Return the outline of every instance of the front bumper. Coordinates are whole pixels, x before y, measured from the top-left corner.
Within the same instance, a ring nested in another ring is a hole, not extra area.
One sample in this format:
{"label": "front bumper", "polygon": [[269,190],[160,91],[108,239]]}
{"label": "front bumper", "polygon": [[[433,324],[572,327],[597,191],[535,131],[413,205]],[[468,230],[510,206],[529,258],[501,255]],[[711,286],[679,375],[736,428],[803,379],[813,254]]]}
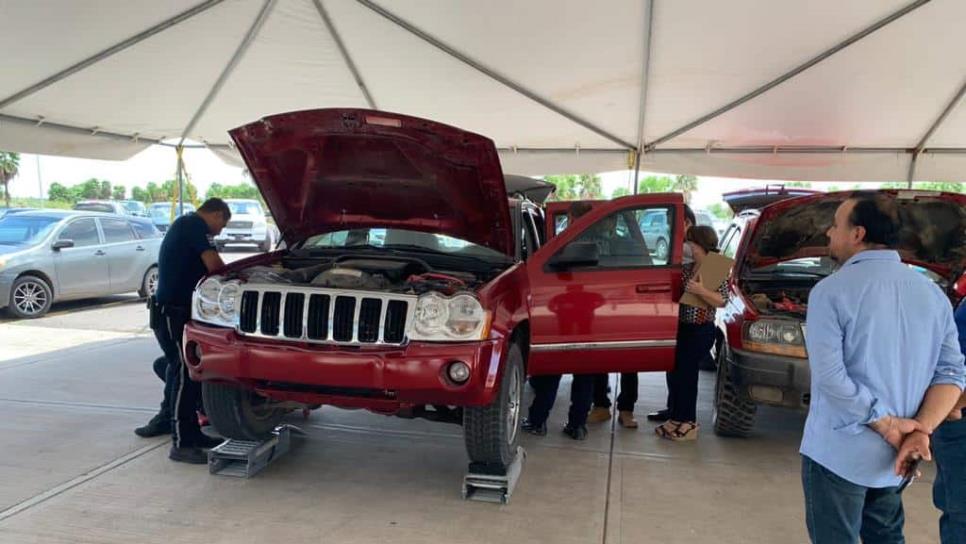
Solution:
{"label": "front bumper", "polygon": [[803,410],[808,408],[810,385],[810,371],[807,359],[803,359],[741,350],[728,349],[724,362],[741,394],[755,403]]}
{"label": "front bumper", "polygon": [[[400,347],[355,348],[311,345],[297,342],[260,340],[241,336],[235,330],[192,322],[186,326],[184,335],[185,357],[192,379],[199,381],[235,382],[278,400],[291,400],[308,404],[326,404],[391,413],[407,407],[426,404],[457,406],[488,405],[496,388],[504,342],[500,340],[451,344],[415,342]],[[455,361],[462,361],[471,367],[471,377],[465,384],[452,384],[446,376],[446,366]],[[196,349],[200,350],[201,358],[197,358]]]}
{"label": "front bumper", "polygon": [[245,244],[261,244],[268,240],[268,233],[267,229],[259,230],[257,229],[253,230],[239,229],[241,230],[225,229],[218,235],[213,238],[217,243],[228,244],[232,243]]}

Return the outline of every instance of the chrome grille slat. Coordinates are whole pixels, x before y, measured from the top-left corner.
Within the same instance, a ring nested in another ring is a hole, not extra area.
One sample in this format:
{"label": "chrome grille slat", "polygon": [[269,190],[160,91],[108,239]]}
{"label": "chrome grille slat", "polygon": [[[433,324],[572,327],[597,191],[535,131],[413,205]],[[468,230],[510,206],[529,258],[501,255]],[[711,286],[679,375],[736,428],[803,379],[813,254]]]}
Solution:
{"label": "chrome grille slat", "polygon": [[[356,346],[404,345],[408,340],[407,332],[415,310],[416,295],[361,291],[353,291],[285,285],[245,284],[242,288],[242,297],[248,304],[243,303],[235,331],[244,336],[267,338],[286,341]],[[254,331],[243,330],[241,325],[255,321]],[[301,317],[301,323],[296,322]]]}

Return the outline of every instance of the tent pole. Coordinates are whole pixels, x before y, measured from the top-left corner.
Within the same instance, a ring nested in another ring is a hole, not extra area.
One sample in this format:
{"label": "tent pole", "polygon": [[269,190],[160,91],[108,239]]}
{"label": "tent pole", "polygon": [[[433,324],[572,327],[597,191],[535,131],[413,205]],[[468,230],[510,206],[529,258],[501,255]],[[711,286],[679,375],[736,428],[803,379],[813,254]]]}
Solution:
{"label": "tent pole", "polygon": [[645,124],[646,108],[649,77],[649,70],[651,54],[651,46],[653,31],[653,24],[655,0],[648,0],[645,6],[645,32],[643,42],[643,57],[641,79],[641,88],[639,104],[639,113],[637,145],[635,156],[633,194],[638,194],[639,175],[641,156],[644,152]]}
{"label": "tent pole", "polygon": [[183,145],[186,138],[191,133],[237,65],[266,20],[276,0],[265,0],[264,4],[234,53],[205,98],[181,134],[181,139],[179,146]]}
{"label": "tent pole", "polygon": [[824,51],[800,65],[737,99],[703,116],[648,143],[645,150],[648,151],[659,145],[679,136],[747,102],[802,73],[853,44],[911,12],[930,2],[932,0],[916,0],[855,34]]}
{"label": "tent pole", "polygon": [[933,123],[918,143],[913,153],[910,163],[908,178],[908,186],[911,189],[915,174],[918,159],[924,150],[928,142],[939,127],[944,123],[947,118],[955,109],[966,94],[966,81],[964,81],[955,96],[945,107],[939,116]]}
{"label": "tent pole", "polygon": [[72,75],[94,64],[126,49],[142,41],[181,23],[223,2],[225,0],[207,0],[162,22],[103,50],[75,64],[5,98],[0,101],[0,109],[31,95]]}
{"label": "tent pole", "polygon": [[567,110],[544,98],[520,84],[488,67],[424,31],[370,0],[355,0],[359,3],[385,18],[391,22],[436,48],[494,80],[582,127],[627,149],[635,149],[634,145]]}
{"label": "tent pole", "polygon": [[312,0],[323,22],[336,44],[340,52],[347,67],[350,71],[358,87],[362,93],[368,105],[372,109],[377,109],[376,104],[358,69],[347,49],[341,37],[324,7],[321,0]]}
{"label": "tent pole", "polygon": [[178,200],[178,212],[177,216],[179,217],[183,215],[184,185],[183,146],[176,147],[177,168]]}

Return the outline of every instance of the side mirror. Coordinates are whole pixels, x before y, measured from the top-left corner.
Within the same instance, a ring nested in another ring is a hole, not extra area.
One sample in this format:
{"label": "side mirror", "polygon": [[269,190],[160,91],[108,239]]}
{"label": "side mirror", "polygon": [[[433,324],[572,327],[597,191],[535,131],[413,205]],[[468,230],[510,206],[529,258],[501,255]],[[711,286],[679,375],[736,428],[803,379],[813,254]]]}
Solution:
{"label": "side mirror", "polygon": [[599,249],[596,243],[592,242],[572,242],[565,247],[548,261],[548,266],[554,269],[561,270],[578,267],[587,266],[596,266],[599,261]]}
{"label": "side mirror", "polygon": [[52,249],[55,251],[59,251],[66,248],[73,248],[75,245],[73,240],[67,239],[59,239],[52,244]]}

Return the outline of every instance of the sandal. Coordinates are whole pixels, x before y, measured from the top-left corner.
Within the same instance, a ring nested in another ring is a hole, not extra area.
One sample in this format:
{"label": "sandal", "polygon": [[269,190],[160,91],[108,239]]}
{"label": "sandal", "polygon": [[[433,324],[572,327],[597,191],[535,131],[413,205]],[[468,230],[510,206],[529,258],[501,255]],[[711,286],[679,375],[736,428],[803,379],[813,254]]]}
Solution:
{"label": "sandal", "polygon": [[696,422],[681,422],[670,420],[665,423],[655,428],[655,433],[660,437],[668,440],[677,441],[693,441],[697,439],[699,426]]}

